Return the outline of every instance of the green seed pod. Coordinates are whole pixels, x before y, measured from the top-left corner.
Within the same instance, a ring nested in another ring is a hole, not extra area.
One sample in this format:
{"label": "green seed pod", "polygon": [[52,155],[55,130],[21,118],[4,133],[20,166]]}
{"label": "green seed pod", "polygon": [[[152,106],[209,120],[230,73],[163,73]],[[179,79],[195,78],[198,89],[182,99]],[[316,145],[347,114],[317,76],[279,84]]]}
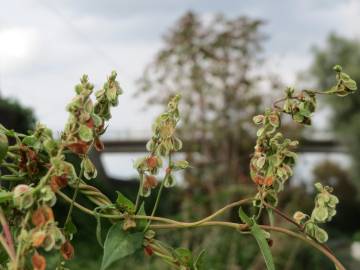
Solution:
{"label": "green seed pod", "polygon": [[43,144],[45,151],[51,156],[55,156],[57,153],[58,147],[58,143],[54,140],[50,138],[49,138],[45,140]]}
{"label": "green seed pod", "polygon": [[326,231],[321,228],[317,226],[315,228],[314,234],[315,233],[314,235],[316,240],[320,243],[325,243],[328,239],[328,235]]}
{"label": "green seed pod", "polygon": [[329,216],[328,211],[326,207],[317,207],[313,210],[312,214],[312,217],[316,220],[320,222],[325,222],[328,217]]}
{"label": "green seed pod", "polygon": [[266,161],[266,157],[264,156],[259,157],[256,161],[256,165],[258,169],[260,169],[264,166]]}
{"label": "green seed pod", "polygon": [[7,154],[8,150],[8,146],[9,144],[7,136],[2,132],[4,131],[0,131],[0,164],[3,161]]}
{"label": "green seed pod", "polygon": [[176,182],[174,178],[171,174],[167,174],[164,179],[163,182],[164,180],[164,185],[167,189],[168,188],[175,186]]}
{"label": "green seed pod", "polygon": [[84,171],[84,175],[86,179],[90,180],[97,177],[97,171],[95,166],[92,162],[88,157],[86,157],[82,160],[81,165]]}
{"label": "green seed pod", "polygon": [[174,136],[173,139],[173,145],[174,151],[180,151],[182,148],[183,144],[181,140],[179,138]]}
{"label": "green seed pod", "polygon": [[315,233],[315,227],[318,227],[312,222],[307,222],[305,225],[305,233],[313,237]]}
{"label": "green seed pod", "polygon": [[34,201],[32,190],[32,188],[27,185],[22,184],[18,185],[14,188],[13,197],[14,206],[21,210],[25,210],[30,208],[33,205]]}
{"label": "green seed pod", "polygon": [[338,203],[339,203],[339,199],[334,195],[330,194],[329,196],[329,200],[327,204],[330,208],[335,208]]}
{"label": "green seed pod", "polygon": [[51,190],[50,186],[46,186],[42,188],[41,187],[40,194],[40,200],[42,201],[51,207],[55,205],[56,201],[56,197],[55,193]]}
{"label": "green seed pod", "polygon": [[43,248],[44,246],[45,251],[51,251],[55,246],[55,242],[56,244],[55,238],[53,234],[50,233],[52,232],[48,232],[47,236],[45,238],[43,244]]}
{"label": "green seed pod", "polygon": [[262,123],[263,123],[264,117],[264,115],[257,115],[252,118],[254,119],[252,119],[255,124],[258,125]]}
{"label": "green seed pod", "polygon": [[185,169],[189,167],[189,163],[185,160],[181,160],[174,162],[172,166],[173,169],[176,170],[181,170]]}
{"label": "green seed pod", "polygon": [[89,142],[94,139],[93,134],[93,130],[87,126],[85,125],[81,125],[79,129],[79,133],[78,131],[79,137],[80,139],[85,142]]}

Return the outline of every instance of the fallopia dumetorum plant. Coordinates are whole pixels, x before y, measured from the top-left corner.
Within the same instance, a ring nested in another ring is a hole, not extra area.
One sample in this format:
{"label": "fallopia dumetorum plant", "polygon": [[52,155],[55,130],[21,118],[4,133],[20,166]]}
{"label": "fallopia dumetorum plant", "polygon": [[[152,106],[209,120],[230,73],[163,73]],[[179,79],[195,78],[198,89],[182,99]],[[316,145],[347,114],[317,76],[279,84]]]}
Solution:
{"label": "fallopia dumetorum plant", "polygon": [[[152,129],[153,133],[147,145],[148,154],[134,162],[134,167],[139,175],[139,189],[136,198],[128,198],[117,190],[117,200],[113,202],[90,182],[98,174],[89,156],[91,149],[102,151],[104,147],[101,138],[111,117],[111,108],[118,104],[118,96],[122,93],[114,71],[101,89],[96,92],[93,100],[94,87],[85,74],[75,89],[76,96],[68,105],[69,118],[60,137],[55,139],[50,129],[40,123],[30,134],[20,134],[0,125],[0,164],[1,168],[0,211],[0,221],[2,229],[0,236],[2,251],[7,256],[1,256],[0,269],[22,270],[27,269],[43,270],[47,268],[46,253],[55,251],[60,253],[60,261],[52,269],[67,270],[66,262],[74,257],[76,253],[71,242],[76,240],[77,227],[71,219],[74,207],[94,217],[98,223],[93,232],[104,251],[100,269],[105,270],[118,260],[124,260],[142,248],[145,255],[159,258],[174,269],[189,270],[206,270],[206,250],[194,256],[188,249],[180,247],[174,248],[157,239],[156,231],[164,229],[174,230],[212,226],[230,227],[245,235],[251,234],[257,242],[264,258],[267,269],[275,269],[270,246],[272,233],[276,232],[300,239],[317,249],[330,259],[338,269],[346,269],[325,244],[328,239],[328,233],[320,226],[334,217],[338,200],[332,193],[332,188],[319,183],[315,185],[317,192],[314,209],[310,215],[297,211],[292,218],[277,208],[279,194],[285,187],[285,182],[292,176],[296,158],[295,149],[298,142],[285,138],[280,132],[282,116],[287,114],[296,122],[303,125],[310,125],[312,116],[316,108],[316,96],[320,94],[345,96],[356,91],[356,84],[347,74],[343,73],[340,66],[335,66],[337,85],[326,91],[305,90],[297,92],[292,88],[286,89],[285,97],[275,102],[273,107],[254,117],[255,124],[260,125],[254,153],[250,163],[251,178],[257,187],[257,193],[252,197],[241,199],[227,205],[201,220],[186,222],[155,216],[161,200],[161,194],[176,184],[174,172],[189,168],[186,160],[174,160],[174,153],[181,151],[182,142],[176,135],[176,127],[180,119],[179,107],[180,95],[176,95],[170,100],[167,110],[156,119]],[[65,222],[59,222],[53,211],[53,207],[59,199],[70,204]],[[238,207],[241,223],[222,221],[217,218],[226,211]],[[273,226],[273,212],[295,226],[294,230]],[[149,203],[147,198],[153,191],[158,193],[150,215],[145,212],[145,204]],[[101,226],[104,219],[113,224],[107,233],[106,240],[102,241]],[[78,194],[87,197],[93,205],[92,209],[77,203]],[[258,224],[264,209],[270,214],[270,224]],[[249,215],[242,208],[242,204],[249,204],[254,214]],[[72,162],[77,157],[80,163],[79,170]]]}

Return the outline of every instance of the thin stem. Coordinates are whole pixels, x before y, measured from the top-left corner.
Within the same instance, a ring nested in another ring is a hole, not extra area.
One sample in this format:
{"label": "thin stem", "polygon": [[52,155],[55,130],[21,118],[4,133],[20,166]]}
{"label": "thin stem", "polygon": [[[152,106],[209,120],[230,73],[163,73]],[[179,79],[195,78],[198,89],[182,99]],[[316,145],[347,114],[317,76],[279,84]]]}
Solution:
{"label": "thin stem", "polygon": [[[284,213],[280,210],[272,206],[265,202],[264,203],[264,204],[266,207],[271,209],[277,214],[281,217],[285,219],[287,221],[293,224],[303,233],[304,231],[304,226],[303,226],[300,224],[299,224],[294,220],[286,214]],[[324,244],[319,244],[321,245],[329,252],[333,254],[333,253],[331,250],[328,246]],[[309,235],[305,234],[306,235],[312,239],[312,240],[316,241],[317,240],[313,237]]]}
{"label": "thin stem", "polygon": [[4,235],[7,243],[8,243],[9,248],[11,251],[13,256],[15,257],[16,252],[15,251],[13,239],[11,234],[9,226],[2,209],[0,206],[0,222],[2,226]]}
{"label": "thin stem", "polygon": [[[166,224],[159,224],[149,225],[149,229],[181,229],[197,227],[218,226],[223,226],[232,228],[241,231],[248,230],[248,224],[240,224],[228,222],[216,221],[209,221],[216,217],[226,211],[226,210],[251,201],[251,198],[238,201],[225,206],[217,211],[211,215],[201,220],[194,222],[180,222],[166,218],[151,216],[135,215],[131,217],[135,219],[140,219],[155,220],[161,222],[168,223]],[[332,253],[327,247],[320,244],[302,235],[283,228],[273,226],[263,225],[259,225],[264,229],[272,231],[280,232],[297,238],[306,242],[314,247],[320,251],[331,260],[332,260],[337,267],[341,270],[345,270],[344,266],[341,263]],[[77,203],[72,201],[70,198],[60,191],[57,191],[58,194],[68,202],[73,202],[73,205],[77,207],[84,212],[90,215],[96,216],[93,211],[86,208]],[[100,214],[97,214],[105,218],[116,219],[122,219],[125,215],[107,215],[98,213]]]}
{"label": "thin stem", "polygon": [[140,173],[140,181],[138,190],[136,199],[135,208],[135,213],[137,213],[139,206],[140,200],[140,196],[141,190],[143,185],[144,175],[143,173]]}
{"label": "thin stem", "polygon": [[26,178],[21,176],[11,175],[2,175],[1,177],[0,175],[0,180],[5,181],[22,181],[26,180]]}
{"label": "thin stem", "polygon": [[[165,181],[167,174],[168,173],[166,173],[162,181],[158,192],[157,195],[155,203],[153,209],[151,213],[151,217],[153,217],[155,214],[159,204],[162,192],[164,187]],[[170,151],[168,158],[168,165],[170,169],[171,167],[171,153]],[[146,226],[144,230],[145,232],[148,229],[151,223],[151,219]]]}
{"label": "thin stem", "polygon": [[15,254],[14,255],[6,240],[3,236],[3,235],[0,234],[0,242],[6,252],[9,256],[9,258],[13,261],[17,260],[16,259]]}
{"label": "thin stem", "polygon": [[81,166],[80,172],[78,177],[77,180],[75,189],[71,202],[67,216],[67,217],[64,224],[66,225],[69,221],[70,221],[73,208],[74,204],[76,200],[82,176],[84,172],[84,166]]}
{"label": "thin stem", "polygon": [[264,204],[266,207],[271,209],[277,214],[283,218],[287,221],[293,224],[301,231],[305,230],[304,229],[303,226],[297,223],[297,222],[287,215],[280,210],[265,202],[264,203]]}
{"label": "thin stem", "polygon": [[[333,262],[337,266],[339,270],[345,270],[345,267],[341,263],[334,255],[321,245],[313,240],[309,239],[302,235],[289,230],[284,228],[272,226],[264,225],[258,225],[262,228],[266,230],[278,232],[283,233],[288,235],[299,239],[307,243],[315,248],[321,252]],[[243,230],[247,230],[248,228],[247,224],[240,224],[228,222],[214,221],[210,221],[198,225],[196,227],[219,226],[227,227],[242,231]],[[150,226],[151,229],[171,229],[175,228],[179,229],[183,229],[191,227],[191,226],[172,224],[155,224]]]}

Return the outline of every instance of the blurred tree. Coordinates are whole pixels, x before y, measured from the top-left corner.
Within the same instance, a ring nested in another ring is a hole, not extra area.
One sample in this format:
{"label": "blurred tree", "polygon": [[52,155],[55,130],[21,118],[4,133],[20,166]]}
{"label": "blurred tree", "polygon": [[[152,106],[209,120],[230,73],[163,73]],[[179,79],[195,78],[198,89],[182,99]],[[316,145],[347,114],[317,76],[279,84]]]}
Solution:
{"label": "blurred tree", "polygon": [[167,34],[164,39],[165,47],[159,51],[154,60],[146,69],[144,75],[140,80],[140,88],[141,92],[149,93],[149,102],[164,104],[173,95],[179,91],[182,95],[181,111],[182,115],[181,136],[185,141],[198,142],[194,146],[201,156],[196,156],[190,151],[187,158],[197,169],[190,170],[186,176],[186,180],[190,187],[197,186],[197,181],[204,180],[203,187],[213,195],[220,183],[224,186],[247,178],[249,154],[251,153],[254,134],[250,121],[251,117],[258,112],[261,99],[255,89],[261,77],[254,76],[252,72],[260,60],[258,56],[264,36],[258,31],[262,21],[242,17],[231,20],[219,15],[207,24],[203,23],[198,16],[191,12],[187,12]]}
{"label": "blurred tree", "polygon": [[[328,38],[325,48],[314,48],[314,59],[310,71],[311,76],[315,79],[317,86],[321,88],[329,88],[333,82],[333,76],[332,67],[336,64],[341,64],[348,74],[359,84],[360,82],[360,40],[354,39],[347,39],[332,33]],[[360,95],[354,95],[344,99],[341,104],[332,98],[326,99],[333,109],[333,116],[332,127],[342,142],[349,147],[348,149],[353,158],[353,171],[357,188],[360,189],[360,116]]]}
{"label": "blurred tree", "polygon": [[[164,104],[176,93],[180,92],[182,96],[181,112],[182,120],[180,131],[180,137],[190,144],[194,151],[189,151],[186,158],[193,167],[185,173],[186,188],[182,206],[184,219],[193,219],[211,212],[230,200],[234,200],[248,191],[237,189],[239,182],[250,183],[248,166],[255,139],[255,134],[251,118],[260,112],[263,101],[259,93],[259,84],[265,81],[274,82],[261,75],[259,67],[263,60],[261,56],[262,42],[266,39],[260,30],[263,21],[244,17],[229,19],[219,14],[205,23],[198,15],[188,11],[164,37],[164,46],[145,70],[144,74],[139,81],[139,93],[147,95],[149,103]],[[241,245],[240,241],[231,245],[230,250],[223,251],[229,257],[226,262],[213,262],[214,269],[235,269],[230,265],[239,265],[239,260],[248,261],[239,250]],[[198,245],[204,240],[204,246],[210,246],[206,242],[216,238],[187,232],[187,237],[182,237],[184,245]],[[235,235],[222,233],[221,243],[233,240]],[[220,252],[217,244],[211,242],[215,257],[227,258],[225,256],[215,256]],[[249,254],[254,254],[255,248]]]}
{"label": "blurred tree", "polygon": [[30,109],[25,107],[15,100],[10,98],[5,98],[0,96],[0,123],[4,126],[10,129],[13,129],[18,132],[23,133],[33,129],[35,125],[36,120],[33,111]]}

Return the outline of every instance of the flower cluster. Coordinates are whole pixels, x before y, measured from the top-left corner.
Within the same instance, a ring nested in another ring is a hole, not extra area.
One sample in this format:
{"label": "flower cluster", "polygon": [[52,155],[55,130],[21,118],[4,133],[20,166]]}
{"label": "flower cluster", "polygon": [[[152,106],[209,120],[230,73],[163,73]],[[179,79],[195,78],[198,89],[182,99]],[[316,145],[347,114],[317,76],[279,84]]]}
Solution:
{"label": "flower cluster", "polygon": [[318,193],[315,198],[315,206],[312,212],[311,216],[307,215],[300,211],[298,211],[294,214],[294,218],[297,223],[303,225],[305,233],[310,236],[314,238],[319,242],[322,243],[326,242],[328,238],[328,234],[324,229],[320,228],[318,224],[324,223],[328,222],[332,220],[336,213],[336,206],[339,202],[338,198],[332,194],[333,190],[330,186],[324,186],[320,183],[316,183],[315,187]]}
{"label": "flower cluster", "polygon": [[[250,174],[252,179],[256,185],[269,189],[273,189],[277,192],[281,191],[285,182],[293,173],[292,169],[295,163],[296,154],[290,150],[295,147],[298,143],[297,141],[292,141],[289,139],[284,139],[282,134],[278,130],[280,127],[280,113],[276,110],[267,110],[264,115],[258,115],[253,118],[254,123],[262,126],[257,133],[258,138],[256,144],[254,154],[250,162]],[[272,194],[276,202],[276,194]]]}
{"label": "flower cluster", "polygon": [[357,89],[357,85],[355,81],[351,79],[349,75],[343,72],[342,73],[342,68],[340,65],[336,65],[333,69],[337,73],[336,77],[337,81],[337,84],[328,91],[326,92],[329,93],[333,93],[337,95],[342,97],[352,93],[356,91]]}
{"label": "flower cluster", "polygon": [[[110,108],[118,104],[118,97],[122,92],[118,82],[116,80],[117,72],[112,72],[102,89],[96,92],[96,103],[94,104],[91,98],[94,87],[89,81],[87,76],[85,74],[81,79],[81,83],[75,87],[76,96],[67,107],[67,109],[70,115],[64,131],[62,135],[62,139],[68,149],[81,156],[86,155],[92,145],[99,151],[103,150],[103,145],[99,138],[105,131],[105,122],[111,118]],[[90,160],[84,161],[85,175],[88,179],[96,177],[96,171]]]}
{"label": "flower cluster", "polygon": [[[96,93],[96,103],[92,101],[91,97],[94,87],[89,81],[86,75],[81,78],[81,82],[75,88],[76,96],[67,107],[70,116],[60,139],[55,139],[50,129],[41,124],[37,124],[35,130],[28,135],[16,133],[0,125],[0,153],[1,179],[7,181],[16,181],[17,185],[5,185],[0,188],[0,221],[7,240],[1,241],[9,256],[8,269],[28,269],[29,257],[30,255],[33,269],[42,270],[46,269],[46,259],[42,253],[56,250],[62,254],[63,260],[70,260],[74,254],[74,249],[70,242],[75,229],[69,230],[68,226],[74,226],[71,221],[72,206],[70,207],[67,219],[63,227],[56,221],[52,208],[56,203],[58,193],[64,188],[69,186],[75,189],[74,200],[83,177],[88,180],[96,177],[96,168],[88,157],[88,153],[93,145],[99,152],[103,147],[100,137],[106,130],[105,123],[111,117],[109,109],[117,104],[121,90],[116,79],[115,71],[108,78],[102,89]],[[81,173],[76,172],[74,165],[67,160],[66,152],[70,150],[81,159]],[[90,200],[94,201],[108,202],[108,198],[104,195]],[[4,216],[3,206],[6,212],[10,216]],[[97,188],[92,188],[91,192],[97,192]],[[10,174],[3,176],[3,171]]]}
{"label": "flower cluster", "polygon": [[286,91],[286,99],[283,106],[283,112],[289,114],[295,122],[305,125],[311,125],[311,118],[312,114],[316,109],[316,97],[314,92],[304,90],[298,96],[294,97],[294,88],[289,87]]}
{"label": "flower cluster", "polygon": [[156,176],[163,165],[162,157],[167,156],[169,157],[169,164],[165,171],[164,184],[165,187],[171,187],[175,185],[175,181],[172,172],[178,170],[184,169],[188,167],[188,163],[184,160],[173,162],[170,157],[172,153],[179,151],[182,147],[182,143],[180,139],[175,136],[175,130],[179,120],[179,115],[178,104],[180,99],[180,95],[176,95],[169,101],[167,111],[158,116],[155,121],[152,128],[153,132],[152,138],[148,142],[146,146],[149,152],[148,156],[140,158],[134,162],[134,167],[139,172],[141,180],[141,195],[145,197],[149,196],[151,192],[151,189],[157,187],[157,181]]}

